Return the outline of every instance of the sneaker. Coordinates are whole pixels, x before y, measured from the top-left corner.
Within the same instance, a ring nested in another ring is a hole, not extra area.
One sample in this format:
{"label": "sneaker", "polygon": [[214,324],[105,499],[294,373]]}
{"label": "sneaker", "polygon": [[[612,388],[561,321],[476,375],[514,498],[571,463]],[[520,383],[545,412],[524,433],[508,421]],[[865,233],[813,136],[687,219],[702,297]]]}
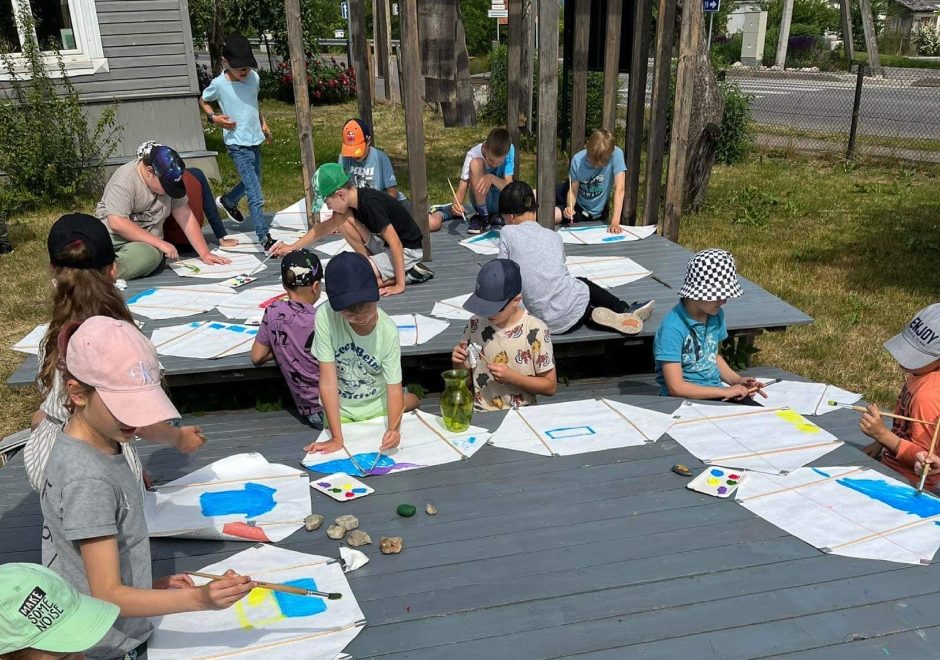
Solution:
{"label": "sneaker", "polygon": [[468,221],[468,226],[467,233],[472,235],[479,234],[483,233],[488,225],[478,216],[476,216]]}
{"label": "sneaker", "polygon": [[226,213],[229,219],[237,223],[242,223],[245,219],[243,215],[236,205],[227,204],[222,196],[218,196],[215,201],[218,207],[222,208]]}
{"label": "sneaker", "polygon": [[406,282],[409,284],[414,284],[426,282],[434,277],[434,272],[421,262],[419,262],[406,272]]}
{"label": "sneaker", "polygon": [[308,415],[307,418],[308,423],[315,429],[322,430],[324,425],[323,412],[316,412]]}
{"label": "sneaker", "polygon": [[268,234],[261,240],[261,244],[266,254],[275,246],[277,242]]}
{"label": "sneaker", "polygon": [[490,217],[490,221],[489,226],[499,228],[505,226],[505,221],[501,215],[494,215]]}
{"label": "sneaker", "polygon": [[7,255],[13,253],[14,249],[11,244],[7,241],[0,241],[0,255]]}
{"label": "sneaker", "polygon": [[617,313],[607,308],[598,307],[593,309],[591,316],[592,321],[602,326],[627,335],[633,335],[639,333],[643,327],[643,320],[633,313],[629,312]]}
{"label": "sneaker", "polygon": [[632,302],[626,311],[634,314],[642,320],[645,321],[649,319],[653,312],[655,307],[655,300],[646,300],[648,301]]}

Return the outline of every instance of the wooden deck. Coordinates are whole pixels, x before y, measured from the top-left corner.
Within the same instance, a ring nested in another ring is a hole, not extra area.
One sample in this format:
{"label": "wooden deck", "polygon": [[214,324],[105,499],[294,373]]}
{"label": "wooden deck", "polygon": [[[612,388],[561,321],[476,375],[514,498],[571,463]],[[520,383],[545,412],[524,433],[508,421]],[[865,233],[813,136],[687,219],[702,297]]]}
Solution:
{"label": "wooden deck", "polygon": [[[683,281],[690,252],[656,235],[640,241],[591,246],[566,245],[568,255],[626,255],[653,272],[657,279],[648,277],[612,291],[627,301],[656,299],[656,311],[639,337],[649,340],[655,333],[662,318],[677,301],[677,293]],[[465,237],[462,224],[459,229],[452,224],[432,235],[434,279],[424,284],[407,286],[406,293],[380,301],[381,307],[389,314],[419,313],[429,315],[436,301],[472,292],[478,267],[493,258],[473,252],[457,243]],[[812,319],[797,309],[743,278],[745,296],[730,302],[725,310],[729,331],[738,332],[784,328],[788,326],[809,323]],[[250,378],[268,377],[276,372],[276,366],[252,367],[247,353],[215,360],[198,360],[174,357],[162,357],[169,383],[218,382]],[[430,355],[449,355],[466,325],[460,321],[451,321],[448,329],[424,344],[401,349],[405,367],[416,365],[422,357]],[[180,277],[168,268],[154,276],[130,282],[124,296],[129,297],[155,286],[179,286],[208,281]],[[582,328],[572,333],[553,337],[560,352],[569,344],[624,342],[618,335]],[[37,372],[37,359],[29,355],[22,365],[7,381],[10,386],[26,386],[33,383]],[[155,321],[141,317],[146,323],[144,330],[149,336],[155,328],[200,320],[227,320],[216,310],[209,313],[185,318]],[[260,273],[256,286],[281,283],[278,262],[269,262],[268,268]]]}
{"label": "wooden deck", "polygon": [[[700,469],[701,463],[668,437],[654,444],[566,457],[543,457],[486,446],[470,460],[372,479],[375,495],[343,505],[313,491],[314,510],[330,519],[345,512],[356,515],[375,541],[364,549],[373,561],[348,576],[369,624],[347,650],[356,658],[757,658],[937,658],[940,565],[923,567],[826,555],[759,518],[740,505],[687,491],[685,479],[668,471],[678,461]],[[286,413],[236,412],[199,418],[210,439],[204,451],[188,458],[169,450],[141,446],[145,465],[157,482],[165,482],[232,453],[257,450],[270,460],[296,466],[312,434]],[[38,561],[41,517],[37,497],[27,486],[19,455],[0,471],[0,561]],[[154,575],[197,569],[247,548],[243,543],[153,540]],[[680,401],[658,397],[648,375],[609,381],[588,381],[560,389],[555,401],[607,396],[660,411],[673,411]],[[836,411],[813,420],[850,443],[864,444],[854,412]],[[337,556],[337,545],[320,532],[300,531],[279,545],[299,551]],[[876,465],[849,443],[816,463],[820,465]],[[440,514],[403,519],[395,514],[397,504],[437,504]],[[380,556],[376,543],[381,535],[403,535],[406,549],[398,556]],[[495,429],[502,413],[476,414],[473,423]],[[753,374],[779,376],[784,372],[762,369]]]}

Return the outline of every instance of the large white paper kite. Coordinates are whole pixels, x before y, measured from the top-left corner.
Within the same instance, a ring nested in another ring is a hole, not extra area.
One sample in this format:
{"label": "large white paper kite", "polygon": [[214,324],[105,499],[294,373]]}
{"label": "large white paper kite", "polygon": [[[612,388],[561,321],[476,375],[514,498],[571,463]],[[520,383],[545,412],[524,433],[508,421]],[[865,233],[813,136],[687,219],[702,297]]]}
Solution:
{"label": "large white paper kite", "polygon": [[208,311],[230,298],[234,298],[234,293],[231,289],[212,284],[201,284],[188,286],[151,288],[136,294],[125,300],[132,313],[156,320],[191,316]]}
{"label": "large white paper kite", "polygon": [[858,467],[800,468],[785,476],[750,473],[738,490],[737,501],[762,518],[827,553],[859,558],[877,559],[912,564],[929,564],[940,544],[940,500],[928,493],[918,494],[913,487],[869,469]]}
{"label": "large white paper kite", "polygon": [[575,277],[584,277],[605,288],[613,288],[627,284],[649,276],[652,272],[631,259],[624,257],[583,256],[569,256],[566,260],[566,265],[571,275]]}
{"label": "large white paper kite", "polygon": [[[280,211],[275,214],[272,220],[271,226],[285,229],[305,232],[307,230],[306,209],[306,200],[303,198],[297,202]],[[332,217],[332,213],[325,204],[320,209],[320,218],[321,222],[328,220]]]}
{"label": "large white paper kite", "polygon": [[185,476],[145,493],[145,515],[150,536],[278,542],[303,526],[304,518],[312,512],[308,474],[301,470],[269,462],[259,453],[245,453],[231,456],[214,462]]}
{"label": "large white paper kite", "polygon": [[478,235],[469,237],[460,241],[461,245],[479,254],[488,255],[498,255],[499,230],[490,230]]}
{"label": "large white paper kite", "polygon": [[[780,380],[772,383],[762,390],[768,397],[755,396],[754,400],[766,407],[788,407],[804,415],[821,415],[855,403],[861,398],[860,394],[854,393],[832,385],[821,383]],[[829,405],[828,401],[834,401],[837,405],[833,406]]]}
{"label": "large white paper kite", "polygon": [[463,304],[472,294],[466,294],[449,298],[436,302],[431,312],[432,315],[443,318],[458,320],[469,320],[473,315],[472,313],[463,308]]}
{"label": "large white paper kite", "polygon": [[[381,441],[387,427],[387,421],[385,417],[343,425],[344,449],[329,454],[309,453],[303,459],[302,464],[312,471],[325,474],[340,472],[356,476],[380,476],[395,472],[443,464],[469,458],[484,445],[489,437],[489,430],[471,425],[465,432],[457,433],[446,430],[442,418],[419,411],[404,414],[401,425],[401,445],[395,449],[379,452]],[[321,433],[319,441],[328,441],[331,437],[328,429]]]}
{"label": "large white paper kite", "polygon": [[521,407],[510,410],[490,440],[493,446],[544,455],[570,455],[630,446],[636,446],[654,442],[660,438],[675,421],[670,416],[607,399],[589,399],[585,400]]}
{"label": "large white paper kite", "polygon": [[[226,252],[264,254],[265,250],[259,242],[256,235],[247,233],[228,233],[224,238],[238,241],[237,245],[220,248]],[[268,234],[276,241],[280,241],[286,243],[293,243],[304,235],[304,231],[271,227]]]}
{"label": "large white paper kite", "polygon": [[226,264],[206,264],[197,258],[169,262],[170,268],[180,276],[205,279],[225,279],[244,274],[265,270],[267,266],[251,254],[243,254],[216,250],[212,253],[229,259],[232,263]]}
{"label": "large white paper kite", "polygon": [[258,329],[244,325],[204,321],[154,329],[151,341],[160,355],[183,357],[201,359],[217,359],[249,351]]}
{"label": "large white paper kite", "polygon": [[391,320],[396,324],[399,334],[401,346],[413,346],[425,343],[442,332],[449,326],[449,322],[436,319],[418,314],[405,314],[403,315],[391,315]]}
{"label": "large white paper kite", "polygon": [[770,473],[783,474],[796,470],[842,445],[834,436],[793,410],[785,409],[758,408],[753,406],[717,406],[684,402],[674,413],[675,422],[668,434],[704,463]]}
{"label": "large white paper kite", "polygon": [[312,245],[311,247],[316,250],[332,257],[342,252],[354,251],[344,238],[338,240],[331,240],[324,242],[319,242]]}
{"label": "large white paper kite", "polygon": [[[151,660],[190,660],[211,658],[269,660],[274,658],[319,659],[336,659],[362,629],[366,622],[338,560],[259,544],[218,563],[201,568],[200,572],[218,575],[230,569],[258,580],[319,591],[342,594],[342,598],[334,600],[290,594],[257,588],[231,607],[223,610],[182,613],[153,618],[154,631],[148,642],[147,657]],[[196,585],[205,584],[208,580],[194,576]]]}
{"label": "large white paper kite", "polygon": [[[242,290],[218,306],[218,310],[225,316],[231,319],[260,321],[267,307],[277,301],[287,299],[287,295],[283,287],[279,285],[266,285]],[[317,308],[328,300],[325,291],[321,288],[320,298],[314,303]]]}
{"label": "large white paper kite", "polygon": [[48,328],[48,324],[40,324],[31,331],[10,348],[14,350],[21,352],[34,355],[38,355],[39,348]]}
{"label": "large white paper kite", "polygon": [[583,245],[602,245],[641,240],[655,233],[656,225],[642,226],[626,226],[621,225],[622,233],[616,234],[609,233],[607,226],[576,226],[562,227],[558,231],[565,243]]}

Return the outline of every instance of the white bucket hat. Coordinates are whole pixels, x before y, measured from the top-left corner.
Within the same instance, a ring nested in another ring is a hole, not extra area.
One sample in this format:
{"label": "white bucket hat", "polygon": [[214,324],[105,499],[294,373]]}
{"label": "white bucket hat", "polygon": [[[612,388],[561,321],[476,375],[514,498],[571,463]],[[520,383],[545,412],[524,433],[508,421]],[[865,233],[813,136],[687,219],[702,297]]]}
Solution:
{"label": "white bucket hat", "polygon": [[736,265],[733,257],[729,252],[719,249],[706,249],[695,254],[688,263],[687,272],[683,285],[679,293],[679,297],[702,301],[714,301],[737,297],[743,295],[736,273]]}

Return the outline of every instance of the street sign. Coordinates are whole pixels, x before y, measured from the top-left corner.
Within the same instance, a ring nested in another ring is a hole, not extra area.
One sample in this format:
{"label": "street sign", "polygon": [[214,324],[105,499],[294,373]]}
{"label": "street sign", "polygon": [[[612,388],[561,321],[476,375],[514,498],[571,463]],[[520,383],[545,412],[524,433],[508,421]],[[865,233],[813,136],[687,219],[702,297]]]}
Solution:
{"label": "street sign", "polygon": [[508,18],[508,9],[489,9],[486,15],[490,18]]}
{"label": "street sign", "polygon": [[340,2],[340,6],[341,18],[348,21],[349,15],[349,9],[348,2],[344,1]]}
{"label": "street sign", "polygon": [[704,12],[709,13],[714,13],[720,11],[720,0],[703,0],[703,8]]}
{"label": "street sign", "polygon": [[339,39],[345,39],[345,30],[341,29],[335,29],[334,32],[334,38]]}

